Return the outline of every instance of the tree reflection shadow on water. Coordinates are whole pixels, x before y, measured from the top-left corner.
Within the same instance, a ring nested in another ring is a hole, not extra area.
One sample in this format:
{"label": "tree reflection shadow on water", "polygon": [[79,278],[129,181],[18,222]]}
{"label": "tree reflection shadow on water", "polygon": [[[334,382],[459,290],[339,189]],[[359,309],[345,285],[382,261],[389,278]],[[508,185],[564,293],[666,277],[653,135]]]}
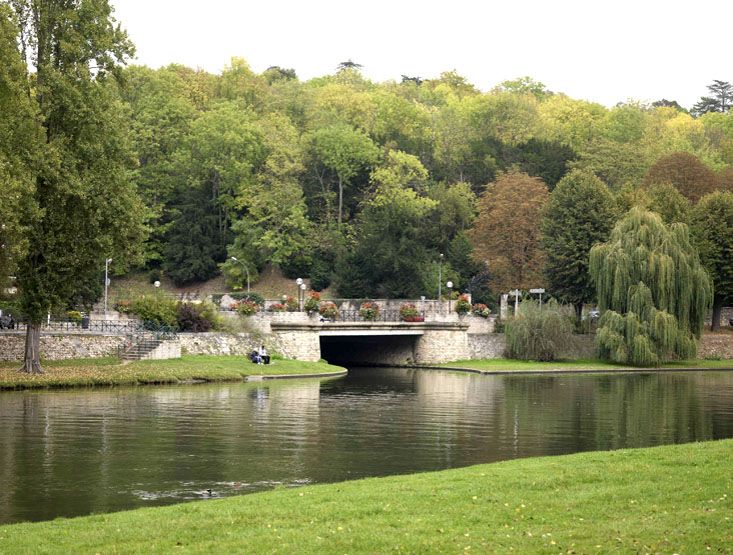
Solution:
{"label": "tree reflection shadow on water", "polygon": [[733,373],[714,372],[529,376],[491,376],[405,369],[353,369],[347,378],[321,381],[307,380],[277,382],[6,393],[0,394],[0,476],[0,522],[36,520],[223,496],[278,487],[438,469],[522,457],[733,437]]}

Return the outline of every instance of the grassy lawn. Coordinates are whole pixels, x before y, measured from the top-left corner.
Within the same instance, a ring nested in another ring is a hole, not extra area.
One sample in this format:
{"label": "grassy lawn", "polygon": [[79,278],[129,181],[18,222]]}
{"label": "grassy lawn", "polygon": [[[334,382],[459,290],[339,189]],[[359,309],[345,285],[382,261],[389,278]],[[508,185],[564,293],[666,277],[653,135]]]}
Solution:
{"label": "grassy lawn", "polygon": [[246,356],[202,356],[184,356],[180,359],[135,362],[123,365],[116,358],[94,359],[82,359],[63,361],[45,361],[43,365],[45,373],[41,375],[29,375],[18,372],[19,363],[0,362],[0,389],[9,389],[78,386],[110,385],[159,384],[192,380],[215,381],[240,380],[253,375],[289,375],[340,372],[343,368],[320,362],[306,362],[291,360],[274,359],[270,365],[253,365]]}
{"label": "grassy lawn", "polygon": [[520,553],[733,553],[733,475],[730,471],[733,440],[610,452],[596,452],[557,457],[532,458],[444,471],[279,490],[245,496],[47,522],[0,526],[0,551],[8,553],[160,553],[175,552],[388,553],[473,553],[477,552]]}
{"label": "grassy lawn", "polygon": [[[591,359],[584,359],[549,362],[526,361],[507,359],[482,359],[478,360],[462,360],[438,365],[449,368],[464,368],[480,370],[485,372],[500,371],[529,371],[533,372],[550,371],[568,371],[601,370],[615,371],[631,369],[635,370],[648,371],[650,368],[634,368],[622,365],[609,363]],[[733,368],[733,360],[692,360],[663,364],[661,369],[687,368],[714,369],[719,368]]]}

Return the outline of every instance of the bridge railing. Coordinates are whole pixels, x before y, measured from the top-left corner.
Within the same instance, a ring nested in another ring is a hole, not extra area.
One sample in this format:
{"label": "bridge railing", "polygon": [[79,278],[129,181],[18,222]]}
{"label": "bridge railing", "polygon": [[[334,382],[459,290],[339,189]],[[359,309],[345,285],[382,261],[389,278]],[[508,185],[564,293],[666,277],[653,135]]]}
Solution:
{"label": "bridge railing", "polygon": [[[339,313],[338,321],[351,322],[398,322],[403,321],[398,310],[381,310],[375,318],[367,319],[361,316],[359,310],[340,310]],[[418,318],[411,320],[414,321],[424,321],[425,317],[425,313],[421,312]]]}

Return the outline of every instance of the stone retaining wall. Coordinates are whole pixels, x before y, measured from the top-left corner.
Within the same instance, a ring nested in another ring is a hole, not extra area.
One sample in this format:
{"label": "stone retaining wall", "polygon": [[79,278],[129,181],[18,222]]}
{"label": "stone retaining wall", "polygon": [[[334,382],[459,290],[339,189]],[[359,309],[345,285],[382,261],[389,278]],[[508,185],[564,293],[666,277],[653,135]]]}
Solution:
{"label": "stone retaining wall", "polygon": [[724,333],[708,334],[704,334],[698,348],[698,358],[705,359],[705,358],[716,359],[733,359],[733,335],[729,331]]}
{"label": "stone retaining wall", "polygon": [[471,359],[487,359],[502,358],[506,345],[505,334],[468,334],[468,341]]}
{"label": "stone retaining wall", "polygon": [[247,355],[253,350],[259,347],[262,343],[252,334],[243,333],[233,334],[227,334],[215,332],[209,332],[207,333],[182,333],[178,335],[180,341],[182,354],[201,355]]}
{"label": "stone retaining wall", "polygon": [[[125,342],[125,336],[93,334],[94,333],[41,334],[40,342],[41,358],[48,360],[59,360],[77,358],[98,358],[117,355],[118,350]],[[24,358],[25,338],[25,333],[0,333],[0,361],[20,361]]]}
{"label": "stone retaining wall", "polygon": [[[279,353],[286,357],[304,360],[317,360],[320,356],[320,345],[317,333],[304,333],[298,332],[275,334],[262,334],[259,330],[252,333],[229,334],[216,332],[179,334],[181,354],[238,355],[246,355],[264,343],[270,352]],[[505,347],[505,334],[483,333],[470,333],[466,334],[450,331],[431,332],[413,344],[392,348],[394,352],[382,353],[391,360],[385,362],[429,361],[436,362],[465,358],[502,358]],[[125,336],[105,335],[85,332],[74,334],[49,333],[41,335],[41,351],[43,359],[52,360],[114,356],[125,341]],[[729,333],[704,334],[698,350],[698,358],[712,358],[733,359],[733,334]],[[24,353],[25,333],[3,332],[0,336],[0,361],[21,361]],[[594,354],[594,336],[576,336],[576,347],[571,356],[575,358],[592,358]]]}

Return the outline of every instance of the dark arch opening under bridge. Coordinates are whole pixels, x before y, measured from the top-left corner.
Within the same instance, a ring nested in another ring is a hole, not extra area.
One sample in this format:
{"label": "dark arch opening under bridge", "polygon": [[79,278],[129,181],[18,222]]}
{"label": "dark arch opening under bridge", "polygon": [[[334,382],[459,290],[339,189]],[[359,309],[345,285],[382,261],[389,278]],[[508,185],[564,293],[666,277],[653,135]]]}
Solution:
{"label": "dark arch opening under bridge", "polygon": [[321,357],[330,363],[357,366],[375,366],[384,365],[388,366],[410,364],[415,361],[415,349],[419,336],[411,335],[384,335],[352,336],[345,335],[341,336],[320,336]]}

